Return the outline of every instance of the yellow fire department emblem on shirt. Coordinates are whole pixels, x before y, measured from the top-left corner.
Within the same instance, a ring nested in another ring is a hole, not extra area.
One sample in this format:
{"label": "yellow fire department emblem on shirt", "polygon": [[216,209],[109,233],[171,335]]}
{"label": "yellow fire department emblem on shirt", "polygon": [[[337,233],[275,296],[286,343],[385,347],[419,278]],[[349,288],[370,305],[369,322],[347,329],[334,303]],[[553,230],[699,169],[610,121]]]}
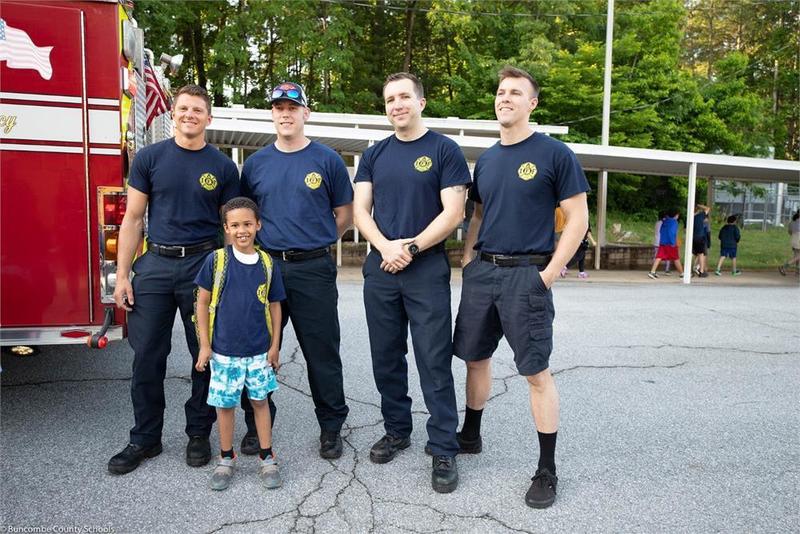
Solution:
{"label": "yellow fire department emblem on shirt", "polygon": [[213,191],[217,187],[218,183],[216,178],[213,174],[209,173],[204,173],[199,179],[200,185],[205,189],[209,191]]}
{"label": "yellow fire department emblem on shirt", "polygon": [[319,188],[322,182],[322,177],[319,173],[315,172],[310,172],[305,177],[305,183],[310,189],[314,190]]}
{"label": "yellow fire department emblem on shirt", "polygon": [[257,290],[257,296],[258,300],[262,303],[266,303],[267,295],[267,287],[266,283],[259,285],[258,289]]}
{"label": "yellow fire department emblem on shirt", "polygon": [[414,166],[415,169],[420,172],[426,172],[432,168],[432,161],[430,157],[426,156],[421,156],[415,161]]}
{"label": "yellow fire department emblem on shirt", "polygon": [[518,176],[523,180],[527,181],[533,179],[537,173],[537,169],[536,165],[530,162],[525,162],[519,167],[518,172]]}

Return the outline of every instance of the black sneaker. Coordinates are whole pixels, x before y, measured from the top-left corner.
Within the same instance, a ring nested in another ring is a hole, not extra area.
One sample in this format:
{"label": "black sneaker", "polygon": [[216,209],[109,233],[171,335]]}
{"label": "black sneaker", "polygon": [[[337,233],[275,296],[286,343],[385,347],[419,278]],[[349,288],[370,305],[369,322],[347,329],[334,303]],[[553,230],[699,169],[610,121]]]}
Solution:
{"label": "black sneaker", "polygon": [[556,496],[556,490],[558,478],[546,468],[539,468],[532,480],[532,484],[525,496],[525,501],[528,506],[539,509],[548,508],[554,503]]}
{"label": "black sneaker", "polygon": [[162,452],[162,444],[160,443],[150,446],[142,446],[134,444],[128,444],[122,451],[111,458],[108,463],[108,471],[113,474],[120,475],[131,472],[137,468],[144,459],[152,458],[158,455]]}
{"label": "black sneaker", "polygon": [[328,459],[336,459],[341,457],[343,450],[342,440],[339,431],[328,431],[322,430],[320,436],[320,442],[319,453],[321,458]]}
{"label": "black sneaker", "polygon": [[243,437],[240,444],[240,452],[245,455],[255,455],[259,453],[260,448],[260,444],[258,438],[257,433],[248,431]]}
{"label": "black sneaker", "polygon": [[432,463],[432,486],[434,490],[439,493],[449,493],[455,490],[458,485],[458,474],[456,460],[456,456],[434,456]]}
{"label": "black sneaker", "polygon": [[[480,435],[474,439],[469,439],[463,438],[460,431],[456,435],[459,446],[458,454],[477,454],[482,452],[482,439]],[[424,451],[429,456],[433,455],[429,445],[425,444]]]}
{"label": "black sneaker", "polygon": [[370,460],[374,463],[382,464],[390,462],[402,449],[407,449],[410,445],[410,437],[400,438],[386,434],[370,448]]}
{"label": "black sneaker", "polygon": [[191,436],[186,448],[186,464],[192,467],[200,467],[209,463],[211,459],[211,452],[209,438],[208,436]]}

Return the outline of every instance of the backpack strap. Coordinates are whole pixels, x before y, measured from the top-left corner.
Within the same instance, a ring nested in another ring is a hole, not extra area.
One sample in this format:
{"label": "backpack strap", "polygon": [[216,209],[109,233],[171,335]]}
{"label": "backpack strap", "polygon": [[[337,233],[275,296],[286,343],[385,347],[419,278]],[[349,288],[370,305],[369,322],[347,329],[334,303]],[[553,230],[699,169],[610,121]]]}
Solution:
{"label": "backpack strap", "polygon": [[227,246],[216,250],[215,249],[213,263],[213,276],[211,298],[209,305],[209,339],[213,341],[213,331],[215,320],[216,308],[218,307],[221,295],[224,285],[226,277],[229,259]]}
{"label": "backpack strap", "polygon": [[271,340],[273,335],[271,317],[268,298],[269,290],[271,286],[273,269],[272,265],[273,265],[271,257],[267,252],[259,248],[257,249],[265,275],[265,292],[264,296],[265,316],[270,339]]}

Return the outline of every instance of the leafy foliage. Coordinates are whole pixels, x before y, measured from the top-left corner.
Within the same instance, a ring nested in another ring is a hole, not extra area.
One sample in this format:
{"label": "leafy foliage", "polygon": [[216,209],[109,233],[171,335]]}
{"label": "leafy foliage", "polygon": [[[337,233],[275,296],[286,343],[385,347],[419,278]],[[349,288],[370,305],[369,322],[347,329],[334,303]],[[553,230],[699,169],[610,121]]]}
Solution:
{"label": "leafy foliage", "polygon": [[[606,0],[354,0],[242,0],[177,2],[165,0],[137,0],[135,13],[154,52],[185,53],[186,63],[174,85],[195,81],[213,92],[215,105],[240,104],[256,108],[268,106],[268,89],[287,78],[305,85],[314,110],[380,114],[383,109],[381,90],[385,74],[407,68],[419,75],[425,85],[429,116],[494,119],[493,104],[497,69],[510,63],[530,71],[542,85],[539,105],[532,118],[540,123],[569,125],[566,141],[600,143],[606,12]],[[616,0],[610,143],[621,146],[796,159],[800,150],[800,2],[794,0]],[[666,209],[685,200],[685,181],[654,177],[616,176],[609,183],[610,208],[628,211]]]}

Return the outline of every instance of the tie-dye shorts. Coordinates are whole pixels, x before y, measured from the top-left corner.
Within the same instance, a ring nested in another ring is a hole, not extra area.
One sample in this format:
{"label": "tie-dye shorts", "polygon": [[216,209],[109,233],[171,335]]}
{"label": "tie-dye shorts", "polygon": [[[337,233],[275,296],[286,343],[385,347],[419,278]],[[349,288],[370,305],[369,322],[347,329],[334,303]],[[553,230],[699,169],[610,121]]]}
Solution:
{"label": "tie-dye shorts", "polygon": [[268,394],[278,389],[278,382],[273,369],[267,364],[267,354],[262,354],[251,357],[231,357],[213,353],[211,361],[211,376],[207,403],[212,406],[223,408],[232,408],[238,406],[244,386],[248,388],[248,397],[252,400],[265,400]]}

